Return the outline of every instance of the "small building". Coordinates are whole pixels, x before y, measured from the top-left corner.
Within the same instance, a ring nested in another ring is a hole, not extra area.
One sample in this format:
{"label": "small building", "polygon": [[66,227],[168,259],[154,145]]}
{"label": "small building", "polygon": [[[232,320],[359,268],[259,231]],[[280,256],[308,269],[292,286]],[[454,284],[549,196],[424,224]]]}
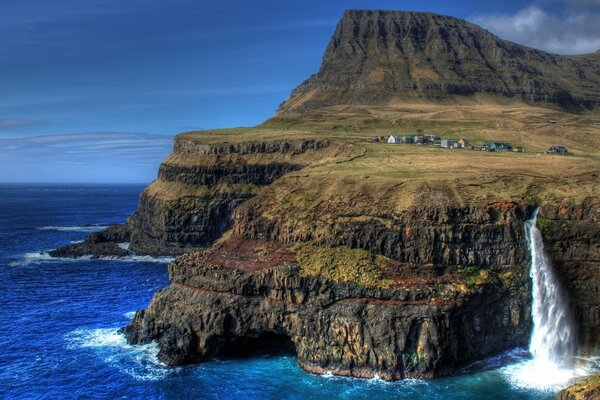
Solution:
{"label": "small building", "polygon": [[441,138],[433,134],[429,133],[424,135],[423,136],[423,142],[426,143],[434,143],[438,140],[441,140]]}
{"label": "small building", "polygon": [[401,136],[395,135],[390,135],[388,138],[387,143],[390,144],[398,144],[403,143]]}
{"label": "small building", "polygon": [[563,146],[552,146],[544,153],[547,154],[551,154],[566,155],[568,152],[567,148]]}
{"label": "small building", "polygon": [[490,147],[488,148],[494,151],[507,151],[512,150],[512,145],[508,143],[496,142],[486,142],[483,147]]}
{"label": "small building", "polygon": [[402,138],[403,142],[409,144],[413,144],[417,142],[416,138],[418,137],[415,135],[405,135],[407,136],[402,136]]}
{"label": "small building", "polygon": [[440,144],[442,148],[458,148],[458,141],[451,139],[442,139]]}
{"label": "small building", "polygon": [[378,136],[372,136],[371,141],[374,142],[380,142],[380,137]]}
{"label": "small building", "polygon": [[470,146],[470,144],[467,139],[463,138],[462,138],[458,140],[458,147],[461,148],[469,148]]}

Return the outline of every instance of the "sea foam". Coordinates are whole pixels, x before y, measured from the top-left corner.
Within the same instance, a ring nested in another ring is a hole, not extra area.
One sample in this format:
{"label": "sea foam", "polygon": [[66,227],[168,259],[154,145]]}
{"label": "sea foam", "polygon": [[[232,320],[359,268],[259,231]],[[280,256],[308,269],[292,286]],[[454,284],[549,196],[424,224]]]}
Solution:
{"label": "sea foam", "polygon": [[108,228],[108,226],[102,225],[85,225],[81,226],[47,226],[37,227],[36,230],[49,231],[72,232],[87,232],[89,233],[94,232],[98,232],[104,230]]}
{"label": "sea foam", "polygon": [[108,261],[131,262],[162,263],[169,263],[175,260],[175,257],[165,256],[160,257],[144,256],[132,254],[124,257],[96,257],[89,255],[73,258],[52,257],[47,250],[44,252],[38,252],[26,253],[18,260],[9,263],[9,266],[22,266],[37,265],[42,263],[73,262],[91,261],[100,260]]}
{"label": "sea foam", "polygon": [[105,363],[138,380],[145,381],[153,381],[160,380],[177,371],[177,368],[169,368],[158,360],[158,344],[154,342],[149,344],[141,345],[128,345],[125,336],[118,332],[118,328],[99,328],[95,329],[80,329],[73,331],[65,336],[70,350],[88,349],[101,358]]}

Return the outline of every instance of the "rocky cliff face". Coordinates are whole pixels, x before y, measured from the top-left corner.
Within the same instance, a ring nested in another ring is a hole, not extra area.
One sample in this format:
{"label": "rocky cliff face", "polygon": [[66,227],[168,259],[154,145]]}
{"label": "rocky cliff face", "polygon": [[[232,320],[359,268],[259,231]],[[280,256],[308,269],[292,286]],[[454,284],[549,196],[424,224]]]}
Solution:
{"label": "rocky cliff face", "polygon": [[[411,265],[390,260],[385,275],[394,283],[380,287],[363,286],[351,281],[333,281],[318,275],[310,275],[296,259],[294,251],[274,242],[247,240],[234,236],[205,252],[186,254],[170,265],[171,285],[156,294],[148,308],[139,312],[124,331],[131,343],[146,343],[156,339],[160,345],[160,359],[172,366],[229,354],[239,355],[241,350],[255,347],[261,349],[269,343],[279,346],[286,342],[295,348],[299,363],[306,371],[360,377],[380,376],[384,379],[427,378],[455,373],[466,364],[503,350],[527,344],[530,327],[530,297],[526,266],[495,266],[488,269],[463,269],[446,266],[416,269]],[[520,225],[514,235],[522,237]]]}
{"label": "rocky cliff face", "polygon": [[480,94],[517,99],[570,111],[579,111],[597,106],[600,102],[600,57],[597,53],[579,56],[560,56],[518,45],[498,38],[484,29],[460,19],[431,13],[364,10],[350,10],[343,15],[326,50],[320,70],[294,90],[290,98],[282,104],[278,112],[279,116],[292,113],[308,113],[320,108],[335,105],[385,105],[390,102],[420,99],[434,101]]}
{"label": "rocky cliff face", "polygon": [[183,136],[176,138],[173,154],[161,164],[157,180],[141,194],[138,210],[129,221],[131,228],[131,249],[137,253],[154,255],[179,254],[191,248],[200,248],[209,246],[233,225],[233,211],[242,203],[285,174],[301,169],[312,161],[335,153],[338,145],[330,146],[329,140],[311,139],[260,141],[234,143],[206,144]]}
{"label": "rocky cliff face", "polygon": [[578,341],[583,349],[596,350],[600,344],[600,200],[596,198],[589,198],[583,204],[569,205],[545,206],[541,208],[538,220],[538,226],[543,234],[546,250],[552,259],[553,265],[567,290],[577,325]]}

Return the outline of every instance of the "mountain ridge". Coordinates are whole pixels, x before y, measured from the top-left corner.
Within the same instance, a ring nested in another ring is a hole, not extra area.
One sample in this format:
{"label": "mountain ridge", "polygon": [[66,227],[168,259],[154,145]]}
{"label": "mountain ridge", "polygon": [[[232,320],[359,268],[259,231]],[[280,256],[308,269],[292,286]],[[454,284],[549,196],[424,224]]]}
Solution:
{"label": "mountain ridge", "polygon": [[484,29],[463,19],[427,12],[371,10],[347,10],[338,24],[334,34],[326,49],[320,69],[291,92],[291,97],[281,105],[276,115],[309,113],[318,109],[335,105],[384,105],[392,101],[415,99],[434,101],[484,94],[497,97],[497,101],[516,100],[571,112],[581,112],[593,109],[600,104],[600,58],[597,53],[570,56],[553,54],[501,39]]}

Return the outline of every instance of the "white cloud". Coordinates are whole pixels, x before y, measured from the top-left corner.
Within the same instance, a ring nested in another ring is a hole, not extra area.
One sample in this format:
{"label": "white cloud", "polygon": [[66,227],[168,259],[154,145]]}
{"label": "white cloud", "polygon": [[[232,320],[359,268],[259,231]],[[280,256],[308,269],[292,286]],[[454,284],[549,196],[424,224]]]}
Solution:
{"label": "white cloud", "polygon": [[590,11],[581,10],[559,18],[536,6],[531,6],[511,15],[505,14],[478,15],[469,19],[489,30],[501,38],[557,54],[579,54],[595,52],[600,49],[600,14]]}
{"label": "white cloud", "polygon": [[159,163],[171,152],[173,138],[169,136],[143,133],[98,132],[96,133],[83,133],[0,139],[0,182],[147,182],[155,178]]}

